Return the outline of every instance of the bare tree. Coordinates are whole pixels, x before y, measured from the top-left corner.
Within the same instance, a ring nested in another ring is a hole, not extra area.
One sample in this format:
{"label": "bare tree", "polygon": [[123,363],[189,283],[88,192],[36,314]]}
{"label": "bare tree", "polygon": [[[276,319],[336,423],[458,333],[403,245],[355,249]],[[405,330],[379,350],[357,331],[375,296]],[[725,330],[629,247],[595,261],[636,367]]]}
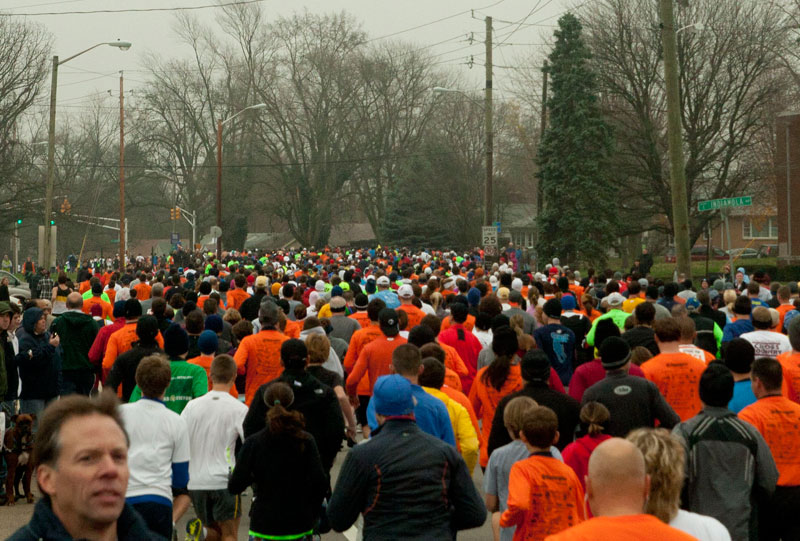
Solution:
{"label": "bare tree", "polygon": [[[786,44],[787,32],[781,14],[767,3],[756,0],[697,0],[677,12],[679,31],[678,39],[683,127],[692,241],[696,240],[714,215],[696,211],[697,200],[741,195],[765,180],[752,174],[760,158],[752,155],[757,142],[772,125],[769,107],[785,90],[787,81],[776,52]],[[619,185],[625,192],[623,211],[630,233],[653,229],[671,230],[668,224],[648,219],[648,215],[665,213],[671,223],[671,200],[665,138],[665,101],[657,3],[632,0],[603,0],[588,5],[581,10],[598,67],[608,115],[617,132],[617,168]],[[703,33],[692,33],[688,27],[697,21],[706,25]]]}

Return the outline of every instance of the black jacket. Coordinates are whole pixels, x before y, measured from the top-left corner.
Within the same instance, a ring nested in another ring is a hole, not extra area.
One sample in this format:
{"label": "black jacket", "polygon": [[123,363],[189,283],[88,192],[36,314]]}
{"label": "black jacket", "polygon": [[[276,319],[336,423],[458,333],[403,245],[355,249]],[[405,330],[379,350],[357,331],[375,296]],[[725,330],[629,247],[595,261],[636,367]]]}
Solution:
{"label": "black jacket", "polygon": [[638,428],[653,428],[657,419],[661,428],[671,429],[680,422],[680,418],[669,405],[654,383],[644,378],[630,375],[626,373],[618,372],[607,374],[606,378],[595,384],[585,391],[582,400],[583,405],[593,400],[606,406],[610,413],[608,428],[605,433],[613,437],[624,437],[632,430]]}
{"label": "black jacket", "polygon": [[333,529],[340,532],[348,529],[362,512],[364,516],[364,541],[396,539],[411,540],[455,539],[457,531],[477,527],[485,523],[486,509],[475,487],[464,462],[454,447],[421,431],[413,420],[401,418],[390,419],[373,433],[369,441],[350,450],[341,469],[336,486],[327,508],[328,518]]}
{"label": "black jacket", "polygon": [[19,352],[15,359],[22,382],[22,392],[19,399],[35,399],[48,400],[54,398],[60,394],[61,381],[61,361],[59,349],[49,344],[50,336],[48,332],[38,335],[34,334],[34,327],[37,320],[41,318],[42,312],[39,308],[30,308],[23,313],[22,327],[18,330]]}
{"label": "black jacket", "polygon": [[702,316],[710,319],[718,325],[720,329],[724,329],[727,322],[726,316],[723,312],[714,309],[709,306],[701,305],[698,313]]}
{"label": "black jacket", "polygon": [[322,502],[329,488],[327,473],[323,468],[313,436],[304,431],[305,442],[300,442],[288,436],[275,436],[266,428],[246,439],[237,457],[236,465],[228,484],[230,493],[239,494],[249,486],[254,486],[254,498],[250,513],[250,530],[260,534],[277,536],[299,534],[310,530],[315,527],[319,519]]}
{"label": "black jacket", "polygon": [[[53,512],[49,498],[43,498],[36,503],[30,522],[12,535],[7,541],[69,541],[73,539]],[[140,515],[134,511],[130,505],[126,504],[117,522],[117,540],[122,541],[134,541],[149,540],[160,541],[164,538],[149,530]]]}
{"label": "black jacket", "polygon": [[509,401],[518,396],[527,396],[532,398],[541,406],[545,406],[553,410],[558,418],[560,438],[556,445],[559,450],[563,450],[567,445],[573,441],[576,428],[579,423],[580,405],[575,399],[563,393],[550,389],[546,382],[534,381],[526,384],[521,390],[506,396],[498,403],[489,437],[488,448],[489,456],[496,449],[512,441],[504,424],[503,419],[504,410]]}
{"label": "black jacket", "polygon": [[245,439],[265,428],[267,408],[264,399],[265,388],[273,382],[280,381],[288,384],[294,392],[294,402],[290,409],[300,411],[305,417],[307,431],[314,436],[325,471],[329,472],[340,449],[344,436],[344,422],[337,396],[333,390],[303,370],[299,371],[285,369],[281,376],[261,386],[255,394],[243,424]]}
{"label": "black jacket", "polygon": [[115,390],[122,384],[122,399],[124,403],[128,402],[133,391],[136,385],[135,376],[136,370],[140,362],[144,357],[155,354],[165,354],[163,350],[156,344],[146,347],[139,345],[138,342],[133,344],[133,348],[117,357],[107,378],[104,387]]}
{"label": "black jacket", "polygon": [[4,400],[9,401],[17,399],[19,379],[13,345],[9,338],[8,331],[0,331],[0,347],[2,347],[4,354],[4,361],[6,373],[6,380],[7,388],[5,394]]}

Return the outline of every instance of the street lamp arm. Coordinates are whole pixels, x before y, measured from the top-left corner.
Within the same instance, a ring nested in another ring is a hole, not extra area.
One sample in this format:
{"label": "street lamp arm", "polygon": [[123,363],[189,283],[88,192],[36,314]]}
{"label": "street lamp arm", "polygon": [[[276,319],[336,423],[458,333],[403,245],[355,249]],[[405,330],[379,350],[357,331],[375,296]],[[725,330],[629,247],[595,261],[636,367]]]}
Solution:
{"label": "street lamp arm", "polygon": [[221,121],[221,123],[223,126],[237,117],[246,111],[254,109],[262,109],[267,107],[265,103],[249,106],[241,110],[230,117],[226,119]]}
{"label": "street lamp arm", "polygon": [[92,46],[67,58],[59,61],[58,64],[59,65],[63,64],[89,51],[101,46],[106,45],[117,47],[121,50],[125,51],[131,47],[131,43],[124,41],[118,41],[116,42],[102,42]]}

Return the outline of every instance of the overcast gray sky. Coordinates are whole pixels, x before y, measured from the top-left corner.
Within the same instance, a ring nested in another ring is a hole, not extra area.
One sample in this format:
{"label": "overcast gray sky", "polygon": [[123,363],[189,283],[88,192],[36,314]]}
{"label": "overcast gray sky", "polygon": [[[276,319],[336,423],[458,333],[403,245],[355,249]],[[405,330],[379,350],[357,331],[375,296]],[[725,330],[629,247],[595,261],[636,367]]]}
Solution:
{"label": "overcast gray sky", "polygon": [[[576,2],[571,0],[424,0],[265,0],[262,5],[269,19],[306,9],[313,13],[348,11],[358,19],[372,38],[398,33],[393,39],[407,40],[421,46],[430,45],[437,59],[462,71],[467,81],[474,81],[478,90],[482,85],[483,66],[475,65],[470,71],[465,58],[474,53],[476,62],[482,63],[484,15],[493,15],[496,41],[506,43],[494,51],[494,62],[498,65],[513,64],[515,58],[527,50],[541,47],[543,34],[551,35],[556,19]],[[135,44],[127,53],[110,47],[100,47],[62,66],[59,71],[58,104],[75,107],[83,103],[86,95],[118,89],[118,70],[125,70],[126,90],[141,86],[146,76],[143,64],[144,53],[156,52],[170,58],[188,55],[188,48],[180,44],[171,29],[174,12],[145,12],[33,16],[29,18],[44,25],[55,37],[54,52],[64,58],[101,41],[126,40]],[[0,0],[0,10],[13,13],[30,13],[202,6],[216,3],[210,0]],[[211,24],[219,9],[205,9],[191,12]],[[495,70],[495,87],[502,90],[504,77],[502,67]],[[472,31],[476,39],[470,48],[467,37]],[[471,9],[475,10],[474,19],[471,13],[460,13]]]}

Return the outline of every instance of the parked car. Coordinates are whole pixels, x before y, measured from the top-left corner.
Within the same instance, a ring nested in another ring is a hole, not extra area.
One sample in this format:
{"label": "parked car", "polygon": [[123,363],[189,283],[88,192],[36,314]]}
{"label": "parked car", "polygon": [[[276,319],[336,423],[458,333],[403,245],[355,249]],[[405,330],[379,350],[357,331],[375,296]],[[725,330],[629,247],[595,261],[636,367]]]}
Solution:
{"label": "parked car", "polygon": [[14,275],[6,271],[0,270],[0,279],[5,278],[9,279],[9,293],[10,297],[15,298],[20,301],[23,302],[31,298],[31,292],[28,284],[21,281]]}
{"label": "parked car", "polygon": [[[695,246],[690,251],[692,261],[698,261],[705,260],[707,256],[707,246]],[[712,246],[711,253],[711,259],[718,260],[724,260],[728,259],[728,255],[722,250]],[[670,248],[665,257],[665,261],[669,263],[674,263],[676,260],[675,252],[674,248]]]}
{"label": "parked car", "polygon": [[771,257],[776,257],[778,254],[778,244],[762,244],[759,248],[756,257],[760,258]]}
{"label": "parked car", "polygon": [[753,258],[759,257],[759,251],[753,248],[737,248],[730,250],[726,251],[727,254],[732,255],[734,259],[738,259]]}

